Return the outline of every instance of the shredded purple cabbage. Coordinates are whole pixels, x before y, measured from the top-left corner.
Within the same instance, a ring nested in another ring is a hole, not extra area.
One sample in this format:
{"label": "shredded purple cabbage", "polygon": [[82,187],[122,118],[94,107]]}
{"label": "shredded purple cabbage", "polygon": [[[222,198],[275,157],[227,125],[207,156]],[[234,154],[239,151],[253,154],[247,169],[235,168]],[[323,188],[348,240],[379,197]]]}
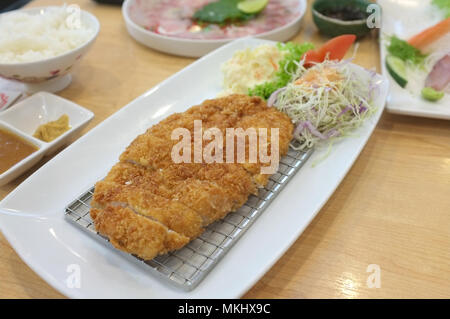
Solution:
{"label": "shredded purple cabbage", "polygon": [[267,104],[270,108],[271,107],[275,104],[279,93],[280,93],[285,90],[285,87],[278,89],[272,93],[267,102]]}

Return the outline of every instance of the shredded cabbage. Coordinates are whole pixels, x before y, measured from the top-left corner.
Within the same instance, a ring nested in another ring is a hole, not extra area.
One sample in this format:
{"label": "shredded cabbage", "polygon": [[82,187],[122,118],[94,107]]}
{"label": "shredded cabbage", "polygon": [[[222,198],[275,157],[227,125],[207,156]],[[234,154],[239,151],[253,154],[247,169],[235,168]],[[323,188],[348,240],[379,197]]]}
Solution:
{"label": "shredded cabbage", "polygon": [[362,124],[365,119],[374,113],[377,109],[372,105],[373,94],[376,87],[371,77],[370,84],[363,80],[350,69],[348,61],[337,62],[327,60],[306,70],[300,63],[293,81],[287,85],[285,89],[277,93],[275,107],[289,116],[295,124],[294,137],[297,143],[290,145],[296,149],[301,150],[311,148],[321,142],[327,141],[331,143],[334,139],[348,136],[351,131]]}

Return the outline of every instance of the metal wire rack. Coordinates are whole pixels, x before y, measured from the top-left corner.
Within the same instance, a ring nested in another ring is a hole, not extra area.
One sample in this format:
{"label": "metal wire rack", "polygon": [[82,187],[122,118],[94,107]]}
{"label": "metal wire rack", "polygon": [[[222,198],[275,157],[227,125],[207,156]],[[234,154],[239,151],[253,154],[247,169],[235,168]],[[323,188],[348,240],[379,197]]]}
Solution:
{"label": "metal wire rack", "polygon": [[[290,149],[287,155],[281,158],[278,172],[270,177],[268,185],[260,190],[257,196],[251,195],[248,200],[238,211],[229,213],[226,217],[208,226],[203,234],[181,249],[155,258],[151,260],[143,260],[133,255],[122,253],[127,258],[143,266],[150,272],[181,289],[189,291],[195,288],[224,256],[269,204],[312,154],[312,150],[305,152]],[[91,188],[66,207],[65,214],[68,220],[111,247],[107,239],[96,231],[89,213],[91,200],[95,188]]]}

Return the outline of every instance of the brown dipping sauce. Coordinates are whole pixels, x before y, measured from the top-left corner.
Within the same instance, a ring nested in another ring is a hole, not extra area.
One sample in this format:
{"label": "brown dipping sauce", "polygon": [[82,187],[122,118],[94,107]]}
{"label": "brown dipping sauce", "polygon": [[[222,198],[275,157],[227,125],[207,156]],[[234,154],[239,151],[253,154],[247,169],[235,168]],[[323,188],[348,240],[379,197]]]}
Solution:
{"label": "brown dipping sauce", "polygon": [[38,150],[38,148],[27,141],[16,135],[0,127],[0,175],[6,171],[20,161],[25,158],[29,155]]}

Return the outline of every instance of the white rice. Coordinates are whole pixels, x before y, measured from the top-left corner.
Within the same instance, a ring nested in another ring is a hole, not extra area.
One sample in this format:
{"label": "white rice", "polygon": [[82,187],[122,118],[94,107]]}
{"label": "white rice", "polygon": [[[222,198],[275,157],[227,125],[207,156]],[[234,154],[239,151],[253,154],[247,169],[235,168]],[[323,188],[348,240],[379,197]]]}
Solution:
{"label": "white rice", "polygon": [[77,25],[73,23],[76,16],[73,10],[68,10],[69,7],[63,6],[62,7],[50,8],[46,9],[43,14],[33,14],[19,11],[12,13],[0,16],[0,62],[5,64],[31,62],[57,56],[76,48],[87,42],[92,36],[94,31],[86,25],[81,22]]}

